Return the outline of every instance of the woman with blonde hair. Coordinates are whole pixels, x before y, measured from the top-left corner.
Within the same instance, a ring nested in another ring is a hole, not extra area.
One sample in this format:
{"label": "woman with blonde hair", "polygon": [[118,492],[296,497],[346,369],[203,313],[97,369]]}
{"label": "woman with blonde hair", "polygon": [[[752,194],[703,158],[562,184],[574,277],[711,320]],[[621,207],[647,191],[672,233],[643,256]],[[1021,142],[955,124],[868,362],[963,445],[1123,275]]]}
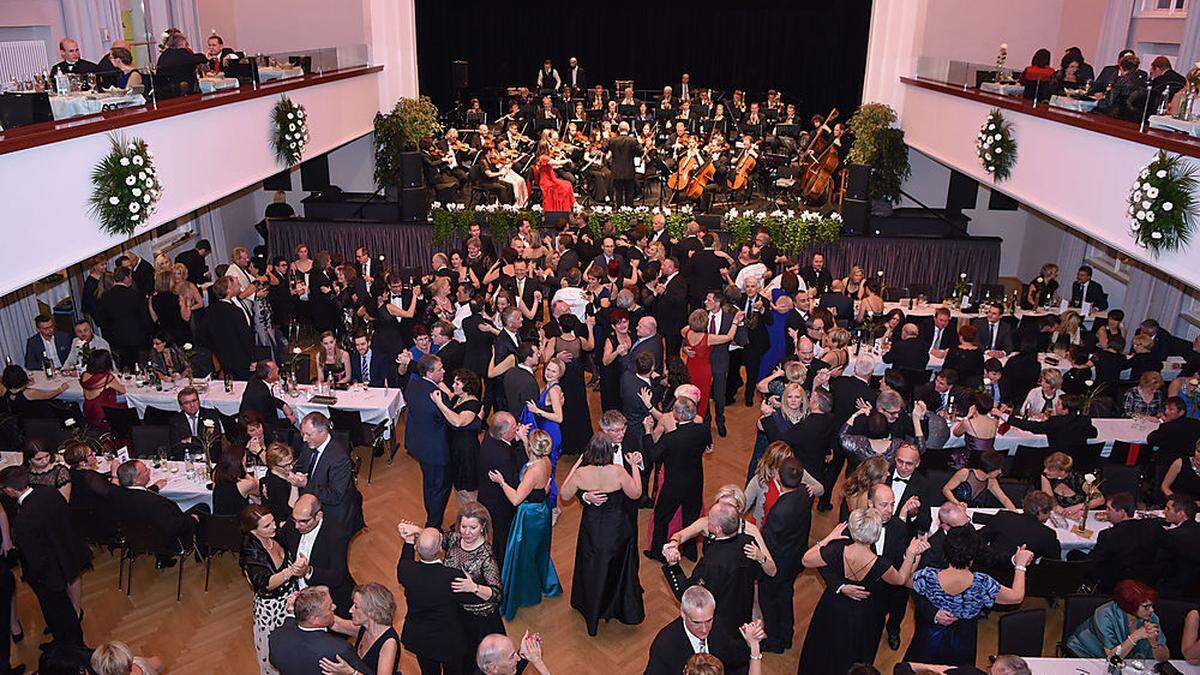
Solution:
{"label": "woman with blonde hair", "polygon": [[1071,344],[1076,345],[1081,344],[1081,327],[1083,322],[1082,318],[1078,312],[1074,310],[1068,310],[1060,316],[1059,321],[1051,337],[1052,345],[1061,336],[1065,336],[1069,339]]}
{"label": "woman with blonde hair", "polygon": [[[748,482],[744,492],[748,510],[752,523],[763,524],[772,507],[781,494],[781,486],[779,482],[779,469],[787,459],[795,457],[788,443],[781,441],[775,441],[768,446],[765,454],[759,462],[753,475]],[[803,486],[811,497],[820,497],[824,492],[823,485],[805,470],[802,474]]]}
{"label": "woman with blonde hair", "polygon": [[[765,544],[760,528],[745,518],[747,507],[747,501],[745,493],[741,487],[735,484],[728,484],[719,488],[714,494],[712,504],[723,503],[735,508],[742,516],[741,531],[755,539],[755,545],[764,557],[761,569],[772,577],[777,570],[775,562]],[[702,536],[709,531],[709,520],[707,515],[701,515],[698,519],[670,537],[666,546],[673,546],[682,549],[683,544],[698,536]]]}
{"label": "woman with blonde hair", "polygon": [[552,534],[552,506],[548,498],[551,476],[549,456],[554,448],[550,435],[539,429],[531,432],[526,447],[528,461],[519,469],[517,487],[509,486],[501,473],[495,470],[489,471],[488,478],[500,486],[509,502],[517,507],[511,524],[502,571],[502,594],[501,615],[507,620],[511,620],[519,607],[538,604],[542,598],[560,595],[562,590],[550,553]]}
{"label": "woman with blonde hair", "polygon": [[1043,471],[1040,477],[1040,489],[1055,500],[1053,512],[1072,520],[1080,518],[1085,510],[1103,507],[1105,500],[1104,495],[1097,493],[1093,499],[1088,499],[1089,492],[1094,486],[1086,480],[1085,476],[1073,468],[1073,458],[1065,453],[1056,451],[1046,457],[1043,464]]}
{"label": "woman with blonde hair", "polygon": [[821,356],[821,361],[829,365],[834,375],[839,374],[849,361],[849,354],[847,348],[851,341],[851,335],[845,328],[837,327],[828,331],[822,342],[825,350]]}
{"label": "woman with blonde hair", "polygon": [[769,445],[781,440],[808,415],[808,398],[800,384],[795,382],[789,382],[778,397],[765,398],[760,407],[761,415],[757,423],[756,441],[752,454],[748,471],[748,479],[754,475],[757,465]]}
{"label": "woman with blonde hair", "polygon": [[[371,582],[355,587],[352,596],[352,604],[349,610],[350,621],[336,616],[331,630],[349,636],[355,636],[354,645],[356,652],[365,665],[370,666],[377,675],[399,675],[401,650],[400,638],[393,625],[396,611],[396,604],[393,594],[382,584]],[[322,659],[322,672],[342,672],[324,666],[330,661]]]}
{"label": "woman with blonde hair", "polygon": [[164,270],[155,275],[154,293],[148,299],[148,310],[151,320],[174,342],[181,344],[190,340],[191,330],[189,323],[190,309],[185,309],[185,301],[177,292],[178,285],[171,270]]}
{"label": "woman with blonde hair", "polygon": [[468,639],[464,655],[464,673],[469,662],[473,664],[476,648],[486,635],[506,632],[498,611],[501,594],[501,571],[494,557],[491,544],[492,534],[491,516],[486,507],[476,500],[461,505],[455,522],[443,542],[445,552],[444,565],[462,571],[464,576],[451,584],[454,592],[472,594],[475,599],[463,603],[459,614],[462,620],[465,634]]}
{"label": "woman with blonde hair", "polygon": [[157,675],[163,671],[164,665],[160,657],[136,657],[126,643],[118,641],[110,641],[100,645],[93,651],[90,661],[91,669],[98,675]]}
{"label": "woman with blonde hair", "polygon": [[1058,368],[1047,368],[1042,370],[1038,382],[1038,386],[1029,392],[1020,408],[1022,415],[1035,419],[1043,419],[1052,413],[1058,400],[1062,395],[1061,387],[1063,378],[1062,373]]}

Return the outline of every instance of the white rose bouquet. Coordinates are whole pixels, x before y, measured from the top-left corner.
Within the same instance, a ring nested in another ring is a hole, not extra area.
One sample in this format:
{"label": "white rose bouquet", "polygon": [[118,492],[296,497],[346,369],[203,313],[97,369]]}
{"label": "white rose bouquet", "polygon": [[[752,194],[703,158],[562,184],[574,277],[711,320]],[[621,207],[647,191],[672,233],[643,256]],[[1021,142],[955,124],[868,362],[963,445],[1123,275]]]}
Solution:
{"label": "white rose bouquet", "polygon": [[127,141],[123,135],[113,134],[109,136],[112,146],[109,153],[93,168],[91,180],[93,187],[89,202],[90,211],[100,221],[101,229],[112,235],[130,235],[155,212],[162,191],[153,164],[153,154],[143,139],[135,138]]}
{"label": "white rose bouquet", "polygon": [[997,183],[1010,177],[1012,167],[1016,159],[1016,145],[1012,135],[1011,123],[1003,118],[1001,111],[997,108],[992,110],[978,133],[976,143],[977,153],[981,164]]}
{"label": "white rose bouquet", "polygon": [[271,142],[273,151],[278,162],[285,167],[292,167],[300,162],[309,137],[305,108],[293,102],[286,96],[282,96],[272,110],[273,127]]}
{"label": "white rose bouquet", "polygon": [[1197,183],[1195,164],[1185,161],[1181,156],[1159,151],[1154,160],[1143,169],[1133,183],[1128,201],[1130,233],[1138,245],[1158,255],[1163,250],[1176,250],[1187,244],[1192,233],[1196,205],[1193,193]]}

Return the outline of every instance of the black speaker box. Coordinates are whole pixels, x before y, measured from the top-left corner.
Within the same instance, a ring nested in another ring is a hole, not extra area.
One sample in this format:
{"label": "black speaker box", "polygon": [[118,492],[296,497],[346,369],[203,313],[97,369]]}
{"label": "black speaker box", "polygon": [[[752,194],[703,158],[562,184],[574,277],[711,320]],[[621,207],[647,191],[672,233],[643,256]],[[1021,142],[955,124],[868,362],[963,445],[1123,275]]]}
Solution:
{"label": "black speaker box", "polygon": [[310,192],[319,192],[330,188],[330,179],[328,159],[327,154],[321,154],[314,158],[302,162],[300,166],[302,190]]}
{"label": "black speaker box", "polygon": [[454,88],[461,89],[465,89],[469,87],[469,62],[464,60],[456,60],[451,62],[451,81]]}
{"label": "black speaker box", "polygon": [[422,187],[412,187],[400,189],[400,219],[405,222],[425,220],[428,214],[428,205],[426,201],[426,190]]}
{"label": "black speaker box", "polygon": [[947,196],[946,208],[950,210],[971,210],[976,208],[978,193],[978,182],[973,178],[960,172],[951,170]]}
{"label": "black speaker box", "polygon": [[263,189],[269,191],[274,191],[278,190],[287,191],[292,191],[292,178],[290,168],[268,177],[263,182]]}
{"label": "black speaker box", "polygon": [[845,196],[846,199],[869,200],[871,166],[863,164],[849,164],[847,168],[847,177]]}
{"label": "black speaker box", "polygon": [[420,152],[404,152],[400,154],[400,168],[399,177],[401,189],[409,188],[424,187],[424,181],[422,161]]}
{"label": "black speaker box", "polygon": [[848,197],[843,200],[841,212],[843,217],[842,233],[847,236],[861,236],[868,231],[870,216],[870,201],[863,199],[852,199]]}

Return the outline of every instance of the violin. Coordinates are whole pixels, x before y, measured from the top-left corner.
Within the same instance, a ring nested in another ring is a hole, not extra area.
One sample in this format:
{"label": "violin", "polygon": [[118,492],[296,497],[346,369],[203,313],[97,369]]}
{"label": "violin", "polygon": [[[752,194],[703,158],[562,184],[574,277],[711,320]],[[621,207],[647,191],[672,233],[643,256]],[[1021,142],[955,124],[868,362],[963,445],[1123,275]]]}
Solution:
{"label": "violin", "polygon": [[461,140],[457,140],[450,144],[451,149],[460,152],[469,152],[472,148],[467,144]]}

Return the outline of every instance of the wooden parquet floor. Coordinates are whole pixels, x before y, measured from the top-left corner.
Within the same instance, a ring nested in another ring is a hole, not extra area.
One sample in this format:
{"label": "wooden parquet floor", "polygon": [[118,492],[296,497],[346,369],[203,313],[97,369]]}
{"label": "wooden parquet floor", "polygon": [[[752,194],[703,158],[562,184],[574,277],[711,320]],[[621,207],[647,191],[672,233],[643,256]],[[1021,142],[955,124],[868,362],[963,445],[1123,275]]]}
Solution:
{"label": "wooden parquet floor", "polygon": [[[182,602],[175,602],[177,570],[154,571],[152,559],[137,561],[132,596],[118,589],[116,558],[98,551],[95,568],[83,578],[84,630],[88,644],[95,645],[111,638],[126,641],[136,653],[162,656],[170,673],[183,675],[250,674],[258,672],[251,634],[251,594],[233,556],[220,556],[213,561],[209,591],[204,591],[204,568],[190,559],[184,569]],[[612,675],[643,672],[650,643],[658,629],[678,616],[678,604],[666,586],[658,565],[642,558],[641,574],[647,618],[643,625],[601,624],[598,637],[588,638],[582,617],[569,606],[569,595],[580,510],[577,504],[565,505],[554,532],[552,556],[564,586],[564,595],[521,610],[507,628],[510,635],[519,637],[526,629],[542,633],[547,663],[555,675],[597,673]],[[368,527],[352,544],[350,565],[357,580],[383,582],[395,592],[399,606],[396,625],[400,630],[404,615],[403,595],[395,579],[395,563],[401,546],[394,526],[400,518],[423,520],[419,467],[401,451],[392,467],[377,459],[372,484],[366,485],[366,466],[360,481]],[[706,497],[725,483],[742,483],[753,443],[757,409],[737,405],[727,409],[729,437],[717,440],[715,452],[705,457]],[[792,650],[784,655],[767,654],[764,660],[765,673],[794,673],[810,615],[824,586],[814,572],[807,572],[798,580],[795,596],[797,625]],[[44,626],[33,593],[23,584],[18,584],[18,606],[27,639],[14,647],[12,663],[35,664]],[[892,652],[882,640],[877,666],[887,674],[906,647],[912,629],[910,616],[905,622],[901,652]],[[995,652],[995,616],[981,626],[980,660]],[[835,523],[830,513],[814,513],[813,540],[826,534]],[[1060,634],[1061,610],[1051,610],[1048,636]],[[405,653],[401,664],[405,673],[419,673],[415,658]],[[651,511],[640,512],[641,549],[645,547],[645,528]],[[564,478],[574,460],[559,463],[559,479]],[[448,520],[457,509],[452,496]],[[592,394],[593,411],[598,409],[598,398]],[[1055,640],[1047,636],[1047,648],[1052,649]],[[1039,600],[1026,605],[1045,606]]]}

